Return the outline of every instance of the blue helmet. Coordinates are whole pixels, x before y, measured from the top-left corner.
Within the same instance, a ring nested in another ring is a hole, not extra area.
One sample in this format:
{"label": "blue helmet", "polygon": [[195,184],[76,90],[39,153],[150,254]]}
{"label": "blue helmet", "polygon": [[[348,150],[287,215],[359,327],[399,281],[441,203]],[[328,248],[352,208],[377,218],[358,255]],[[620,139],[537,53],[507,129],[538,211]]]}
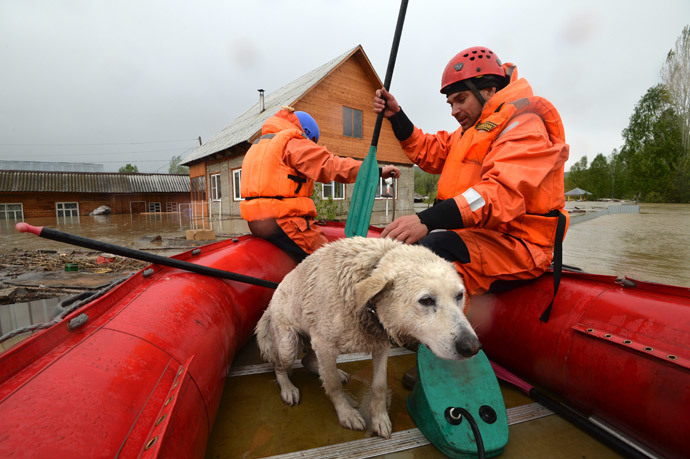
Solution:
{"label": "blue helmet", "polygon": [[315,142],[318,142],[320,134],[318,125],[312,116],[305,112],[301,111],[294,111],[295,115],[297,116],[299,120],[303,130],[309,139]]}

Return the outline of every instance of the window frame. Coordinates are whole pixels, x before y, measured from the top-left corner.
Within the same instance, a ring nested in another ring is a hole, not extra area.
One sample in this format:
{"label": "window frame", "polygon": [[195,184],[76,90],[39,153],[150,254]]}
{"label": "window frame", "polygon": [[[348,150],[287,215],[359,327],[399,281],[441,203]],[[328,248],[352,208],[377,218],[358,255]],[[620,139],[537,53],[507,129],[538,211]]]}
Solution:
{"label": "window frame", "polygon": [[[364,111],[343,105],[343,136],[348,137],[362,139],[363,137],[363,112]],[[354,115],[358,114],[358,118],[359,119]],[[351,128],[346,131],[347,127]],[[345,123],[347,119],[349,123]]]}
{"label": "window frame", "polygon": [[[335,201],[338,200],[344,200],[346,195],[345,184],[333,181],[327,183],[322,183],[321,190],[321,198],[326,200],[330,197]],[[325,191],[327,187],[333,191],[331,196],[326,196]],[[342,196],[338,197],[336,195],[336,190],[342,188]]]}
{"label": "window frame", "polygon": [[241,195],[241,168],[232,169],[233,198],[233,201],[243,201],[244,199]]}
{"label": "window frame", "polygon": [[398,199],[398,179],[396,178],[393,179],[392,188],[393,186],[393,196],[390,197],[386,196],[382,196],[386,186],[385,183],[385,179],[379,176],[379,182],[376,193],[375,199]]}
{"label": "window frame", "polygon": [[[79,217],[79,203],[71,201],[69,202],[55,202],[56,216],[58,218],[66,218]],[[66,207],[65,204],[74,204],[76,207]],[[67,211],[69,211],[69,215],[64,214]],[[76,214],[72,213],[76,210]],[[62,215],[59,213],[62,212]]]}
{"label": "window frame", "polygon": [[[24,220],[23,203],[0,203],[0,220],[9,220],[11,219],[15,221],[19,220],[22,221]],[[8,209],[7,206],[19,206],[19,209]],[[19,218],[17,218],[17,212],[19,212]],[[9,217],[10,213],[12,213],[12,218]]]}
{"label": "window frame", "polygon": [[211,191],[211,201],[217,202],[221,201],[222,196],[221,189],[221,173],[210,173]]}

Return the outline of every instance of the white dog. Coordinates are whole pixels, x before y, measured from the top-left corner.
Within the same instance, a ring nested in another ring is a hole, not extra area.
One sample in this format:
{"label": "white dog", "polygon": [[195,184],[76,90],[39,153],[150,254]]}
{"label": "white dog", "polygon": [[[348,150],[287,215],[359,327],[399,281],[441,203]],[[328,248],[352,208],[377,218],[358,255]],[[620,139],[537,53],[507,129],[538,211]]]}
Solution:
{"label": "white dog", "polygon": [[309,337],[317,361],[310,364],[308,356],[303,361],[320,375],[326,393],[334,405],[341,425],[349,429],[366,430],[366,424],[360,413],[349,404],[343,392],[342,385],[349,376],[336,368],[336,359],[340,353],[371,352],[373,361],[371,419],[373,432],[388,439],[393,429],[387,411],[387,358],[391,340],[398,344],[421,342],[440,358],[460,360],[475,355],[480,349],[479,341],[464,314],[465,288],[453,265],[421,246],[406,245],[391,239],[380,239],[356,237],[339,240],[326,245],[309,256],[283,279],[256,328],[257,340],[264,359],[273,363],[282,398],[287,405],[299,403],[300,393],[287,376],[292,364],[302,351],[304,338]]}

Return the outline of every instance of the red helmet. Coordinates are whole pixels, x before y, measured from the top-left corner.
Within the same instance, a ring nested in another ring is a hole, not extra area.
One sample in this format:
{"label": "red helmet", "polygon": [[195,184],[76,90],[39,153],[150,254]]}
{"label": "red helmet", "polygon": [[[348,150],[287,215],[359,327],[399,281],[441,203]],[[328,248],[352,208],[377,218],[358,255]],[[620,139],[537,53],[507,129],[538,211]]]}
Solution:
{"label": "red helmet", "polygon": [[467,79],[484,75],[494,75],[502,77],[506,75],[501,62],[498,57],[489,48],[478,46],[465,49],[453,57],[449,62],[445,68],[442,77],[442,84],[441,93],[448,94],[457,90],[449,91],[451,85]]}

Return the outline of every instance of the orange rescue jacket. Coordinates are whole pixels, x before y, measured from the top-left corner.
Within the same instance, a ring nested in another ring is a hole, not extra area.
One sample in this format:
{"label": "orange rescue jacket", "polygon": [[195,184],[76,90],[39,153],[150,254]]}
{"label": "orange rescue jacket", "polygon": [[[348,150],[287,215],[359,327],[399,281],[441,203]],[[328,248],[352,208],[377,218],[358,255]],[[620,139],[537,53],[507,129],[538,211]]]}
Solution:
{"label": "orange rescue jacket", "polygon": [[247,152],[242,164],[241,194],[244,199],[240,204],[241,216],[248,221],[252,221],[269,218],[279,218],[293,216],[316,216],[317,212],[311,197],[315,183],[295,169],[287,165],[283,159],[283,152],[290,139],[304,137],[299,121],[294,113],[282,110],[265,122],[262,129],[262,134]]}
{"label": "orange rescue jacket", "polygon": [[564,193],[564,164],[568,157],[569,148],[565,141],[564,129],[559,114],[548,100],[534,96],[526,80],[517,78],[517,71],[513,71],[511,83],[488,100],[476,125],[464,132],[460,129],[452,133],[441,131],[436,134],[424,134],[418,127],[402,145],[407,155],[426,172],[441,173],[438,185],[438,200],[454,199],[460,211],[463,227],[483,227],[502,232],[539,246],[550,255],[554,245],[558,211],[566,215]]}

